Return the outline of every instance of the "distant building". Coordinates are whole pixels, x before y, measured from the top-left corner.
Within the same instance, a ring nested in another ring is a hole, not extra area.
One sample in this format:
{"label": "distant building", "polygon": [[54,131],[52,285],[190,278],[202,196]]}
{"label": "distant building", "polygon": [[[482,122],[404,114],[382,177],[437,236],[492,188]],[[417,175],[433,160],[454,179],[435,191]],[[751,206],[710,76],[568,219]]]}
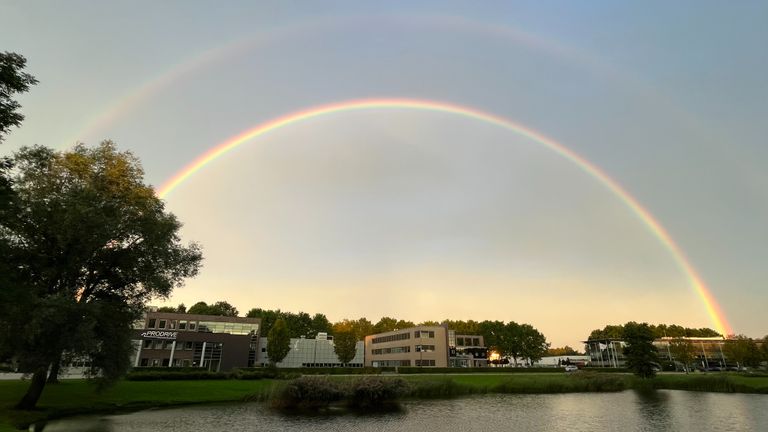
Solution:
{"label": "distant building", "polygon": [[[666,337],[654,340],[653,344],[657,348],[659,360],[663,362],[676,362],[670,348],[670,343],[680,339],[690,342],[696,350],[694,362],[703,368],[718,367],[724,367],[728,365],[728,361],[723,349],[728,340],[722,337],[684,337],[680,338],[670,337]],[[623,339],[613,339],[597,339],[584,341],[590,360],[591,366],[598,367],[625,367],[625,361],[622,349],[627,345]]]}
{"label": "distant building", "polygon": [[443,326],[418,326],[410,328],[366,336],[365,341],[365,365],[371,367],[475,367],[487,365],[487,353],[482,336],[474,335],[459,335]]}
{"label": "distant building", "polygon": [[134,330],[134,341],[136,352],[133,362],[134,367],[148,366],[153,367],[197,367],[212,371],[223,371],[238,367],[254,366],[257,361],[258,336],[261,322],[260,318],[248,318],[172,313],[160,312],[148,312],[143,319],[136,324]]}
{"label": "distant building", "polygon": [[581,367],[588,366],[592,358],[588,355],[561,355],[559,356],[546,356],[533,363],[533,367],[560,367],[571,364]]}
{"label": "distant building", "polygon": [[[356,345],[356,355],[349,364],[342,365],[335,352],[333,337],[323,333],[318,333],[317,337],[313,339],[303,338],[292,338],[290,342],[290,350],[284,359],[275,366],[285,368],[314,367],[363,367],[364,361],[364,341],[358,341]],[[259,364],[264,365],[269,364],[269,359],[267,351],[267,338],[261,338],[259,342]]]}

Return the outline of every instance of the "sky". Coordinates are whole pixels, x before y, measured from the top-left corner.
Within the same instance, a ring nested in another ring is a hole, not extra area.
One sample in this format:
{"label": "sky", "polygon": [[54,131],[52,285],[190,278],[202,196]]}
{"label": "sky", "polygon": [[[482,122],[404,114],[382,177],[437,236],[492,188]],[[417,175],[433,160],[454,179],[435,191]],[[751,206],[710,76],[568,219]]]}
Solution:
{"label": "sky", "polygon": [[[663,226],[707,286],[735,332],[759,338],[767,334],[768,274],[768,121],[768,5],[764,2],[436,2],[222,2],[200,1],[72,2],[7,0],[0,3],[0,50],[22,53],[40,83],[19,99],[27,120],[0,145],[0,155],[8,155],[25,145],[40,144],[64,150],[76,142],[95,144],[107,138],[141,158],[149,184],[160,186],[207,150],[267,121],[320,105],[367,98],[406,98],[449,103],[493,114],[548,136],[606,173]],[[547,146],[498,125],[450,113],[401,108],[349,110],[295,122],[247,142],[210,163],[164,197],[168,208],[184,223],[183,239],[201,243],[206,258],[201,273],[156,305],[227,300],[243,313],[254,307],[324,313],[331,319],[392,316],[407,320],[486,319],[532,323],[556,346],[579,346],[592,329],[632,320],[713,328],[713,320],[679,260],[641,217],[602,181]]]}

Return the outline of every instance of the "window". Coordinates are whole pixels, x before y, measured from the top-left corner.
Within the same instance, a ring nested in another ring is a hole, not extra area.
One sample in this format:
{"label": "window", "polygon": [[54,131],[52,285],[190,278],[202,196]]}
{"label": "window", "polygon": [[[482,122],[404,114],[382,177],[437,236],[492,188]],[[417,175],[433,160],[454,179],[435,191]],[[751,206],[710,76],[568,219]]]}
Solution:
{"label": "window", "polygon": [[372,350],[372,354],[377,355],[385,354],[402,353],[406,353],[410,352],[410,346],[404,346],[400,347],[382,348]]}
{"label": "window", "polygon": [[187,325],[187,322],[185,321],[179,321],[178,328],[180,330],[185,330]]}
{"label": "window", "polygon": [[187,350],[191,350],[195,347],[194,346],[193,342],[189,341],[188,341],[184,343],[184,349]]}
{"label": "window", "polygon": [[419,359],[415,360],[415,365],[418,366],[435,366],[435,360],[433,359],[426,359],[418,360]]}
{"label": "window", "polygon": [[417,338],[434,338],[435,336],[434,331],[425,331],[421,330],[423,331],[415,331],[414,333],[414,337]]}
{"label": "window", "polygon": [[159,360],[157,359],[152,359],[152,366],[155,367],[159,366]]}
{"label": "window", "polygon": [[151,349],[153,341],[148,339],[143,341],[143,348],[146,349]]}
{"label": "window", "polygon": [[159,320],[159,324],[158,328],[163,329],[167,328],[166,327],[166,320]]}
{"label": "window", "polygon": [[415,351],[418,352],[432,352],[435,350],[435,346],[433,345],[417,345]]}
{"label": "window", "polygon": [[189,322],[189,330],[191,331],[195,331],[196,329],[196,322]]}
{"label": "window", "polygon": [[169,323],[169,329],[176,329],[176,320],[170,320]]}
{"label": "window", "polygon": [[149,319],[149,321],[147,327],[148,328],[155,328],[156,326],[156,319]]}
{"label": "window", "polygon": [[480,346],[480,342],[479,338],[473,338],[473,345],[476,346]]}
{"label": "window", "polygon": [[185,367],[190,367],[190,360],[188,359],[184,359],[182,362],[182,366]]}
{"label": "window", "polygon": [[402,333],[398,334],[373,338],[372,341],[373,344],[389,342],[401,340],[410,339],[410,333]]}
{"label": "window", "polygon": [[170,359],[167,358],[162,360],[162,366],[165,367],[169,366],[170,362]]}
{"label": "window", "polygon": [[145,358],[142,358],[140,361],[140,366],[144,367],[148,366],[149,362],[149,359]]}
{"label": "window", "polygon": [[155,340],[154,343],[154,349],[163,349],[163,341],[161,340]]}

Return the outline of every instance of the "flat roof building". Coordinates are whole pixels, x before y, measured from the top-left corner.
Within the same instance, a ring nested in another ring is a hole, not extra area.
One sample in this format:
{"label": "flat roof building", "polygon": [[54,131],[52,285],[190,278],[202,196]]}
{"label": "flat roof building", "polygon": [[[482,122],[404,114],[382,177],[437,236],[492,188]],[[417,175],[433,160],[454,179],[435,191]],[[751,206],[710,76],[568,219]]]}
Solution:
{"label": "flat roof building", "polygon": [[233,368],[254,366],[257,362],[258,335],[261,323],[260,318],[249,318],[158,312],[148,312],[142,321],[138,322],[134,331],[134,342],[136,346],[136,354],[132,362],[135,367],[147,366],[154,367],[198,367],[213,371],[225,371]]}
{"label": "flat roof building", "polygon": [[417,326],[414,327],[366,336],[365,341],[365,365],[371,367],[478,367],[487,366],[487,353],[482,336],[476,335],[456,335],[454,331],[442,326]]}
{"label": "flat roof building", "polygon": [[[314,339],[304,338],[292,338],[290,342],[290,350],[284,359],[275,366],[282,368],[317,367],[363,367],[364,359],[364,341],[358,341],[356,345],[356,353],[354,358],[347,364],[341,364],[335,352],[333,337],[321,332]],[[264,365],[269,364],[269,359],[266,347],[268,338],[261,338],[259,342],[259,364]]]}

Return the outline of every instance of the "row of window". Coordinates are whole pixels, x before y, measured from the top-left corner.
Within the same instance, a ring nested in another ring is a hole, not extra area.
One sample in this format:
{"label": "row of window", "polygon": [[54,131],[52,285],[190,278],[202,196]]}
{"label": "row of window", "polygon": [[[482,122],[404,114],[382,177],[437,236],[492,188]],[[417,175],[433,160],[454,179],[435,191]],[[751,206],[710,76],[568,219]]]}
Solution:
{"label": "row of window", "polygon": [[147,328],[152,329],[182,330],[187,331],[195,331],[217,333],[242,334],[257,334],[259,329],[259,324],[253,323],[238,323],[226,322],[204,321],[171,320],[150,318],[147,323]]}
{"label": "row of window", "polygon": [[382,360],[380,361],[373,361],[373,367],[406,367],[411,366],[411,360]]}
{"label": "row of window", "polygon": [[435,332],[433,331],[418,330],[414,332],[414,338],[434,338],[435,336]]}
{"label": "row of window", "polygon": [[416,345],[415,347],[415,351],[418,352],[431,352],[435,351],[435,346],[433,345]]}
{"label": "row of window", "polygon": [[[170,350],[172,347],[174,341],[164,340],[160,340],[144,339],[142,347],[144,349],[163,349]],[[192,350],[194,347],[194,342],[190,341],[184,342],[180,341],[176,345],[176,350]]]}
{"label": "row of window", "polygon": [[377,337],[372,339],[373,344],[389,342],[403,340],[410,339],[410,333],[399,333],[399,334]]}
{"label": "row of window", "polygon": [[[140,361],[140,366],[146,367],[150,366],[155,367],[161,367],[159,366],[168,367],[170,364],[170,359],[167,358],[163,359],[154,359],[142,358]],[[197,366],[191,360],[187,359],[174,359],[173,364],[174,367],[186,367]]]}
{"label": "row of window", "polygon": [[415,359],[415,366],[435,366],[436,364],[434,359],[420,359],[422,360],[417,359],[416,361]]}
{"label": "row of window", "polygon": [[456,340],[457,346],[480,346],[480,338],[478,337],[457,337]]}
{"label": "row of window", "polygon": [[386,348],[376,349],[372,350],[372,354],[376,355],[385,354],[402,353],[406,353],[410,352],[410,346],[401,346],[403,347],[398,347]]}

